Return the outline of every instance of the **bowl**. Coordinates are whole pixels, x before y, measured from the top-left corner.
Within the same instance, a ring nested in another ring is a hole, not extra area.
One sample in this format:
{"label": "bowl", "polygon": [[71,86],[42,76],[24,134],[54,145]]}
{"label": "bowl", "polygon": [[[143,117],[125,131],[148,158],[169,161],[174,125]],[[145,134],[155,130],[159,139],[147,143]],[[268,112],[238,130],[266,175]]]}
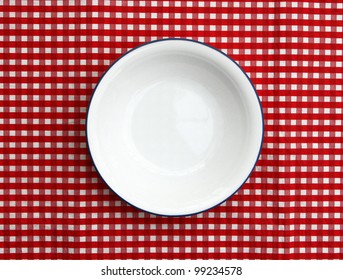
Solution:
{"label": "bowl", "polygon": [[230,197],[246,182],[258,160],[263,140],[263,113],[257,93],[250,79],[234,60],[222,52],[208,45],[195,41],[183,39],[166,39],[147,43],[131,50],[114,62],[102,77],[94,90],[87,113],[86,133],[89,150],[96,169],[107,185],[119,196],[128,203],[140,209],[157,215],[176,216],[195,214],[209,209],[220,204]]}

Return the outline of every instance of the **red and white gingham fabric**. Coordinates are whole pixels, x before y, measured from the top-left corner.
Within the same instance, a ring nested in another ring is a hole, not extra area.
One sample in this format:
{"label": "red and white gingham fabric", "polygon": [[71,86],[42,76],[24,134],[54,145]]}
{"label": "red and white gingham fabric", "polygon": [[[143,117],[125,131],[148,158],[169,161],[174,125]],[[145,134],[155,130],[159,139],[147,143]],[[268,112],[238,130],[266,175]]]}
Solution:
{"label": "red and white gingham fabric", "polygon": [[[342,120],[343,2],[329,2],[265,1],[261,2],[229,1],[144,1],[68,0],[58,1],[0,0],[0,259],[343,259],[343,229]],[[189,38],[210,44],[228,54],[239,63],[252,79],[261,99],[265,115],[265,140],[260,160],[249,180],[240,191],[225,203],[207,212],[189,217],[159,217],[142,212],[128,205],[111,192],[98,176],[92,164],[87,148],[85,134],[85,120],[88,102],[97,81],[111,63],[128,50],[145,42],[168,37]]]}

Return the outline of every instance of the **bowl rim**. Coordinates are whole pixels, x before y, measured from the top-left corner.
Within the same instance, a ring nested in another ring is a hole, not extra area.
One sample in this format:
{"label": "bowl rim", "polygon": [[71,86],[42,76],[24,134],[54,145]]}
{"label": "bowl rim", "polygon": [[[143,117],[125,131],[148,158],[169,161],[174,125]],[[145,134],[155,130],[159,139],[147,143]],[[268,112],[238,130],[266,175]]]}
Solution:
{"label": "bowl rim", "polygon": [[[93,90],[90,98],[88,102],[85,125],[86,135],[86,145],[92,162],[95,169],[99,176],[109,189],[124,202],[138,210],[154,215],[164,217],[183,217],[195,215],[205,212],[215,208],[223,203],[229,199],[237,193],[243,186],[249,178],[254,170],[260,157],[264,141],[265,127],[264,120],[264,116],[262,104],[256,89],[251,79],[239,64],[232,58],[227,54],[220,50],[209,44],[192,39],[184,38],[179,38],[169,37],[171,38],[166,38],[149,41],[139,45],[129,50],[121,55],[112,63],[107,67],[106,71],[102,74]],[[224,199],[218,203],[212,206],[202,210],[190,213],[184,214],[163,214],[150,211],[139,207],[131,203],[118,194],[110,185],[101,174],[96,165],[92,155],[91,149],[89,143],[89,134],[88,125],[90,108],[93,98],[96,93],[98,87],[101,82],[111,68],[123,58],[130,53],[145,46],[156,43],[162,42],[164,41],[181,41],[199,44],[209,48],[218,52],[223,55],[234,63],[240,70],[245,76],[249,82],[255,94],[260,108],[262,129],[261,130],[261,141],[258,153],[254,163],[249,173],[245,179],[235,191]]]}

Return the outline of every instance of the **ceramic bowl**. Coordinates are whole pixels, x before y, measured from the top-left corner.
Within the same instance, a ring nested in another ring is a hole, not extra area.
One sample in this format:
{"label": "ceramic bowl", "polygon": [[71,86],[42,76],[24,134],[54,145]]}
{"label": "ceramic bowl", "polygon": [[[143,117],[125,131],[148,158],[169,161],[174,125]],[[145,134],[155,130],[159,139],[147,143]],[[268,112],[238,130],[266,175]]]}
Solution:
{"label": "ceramic bowl", "polygon": [[114,192],[131,205],[151,213],[170,216],[188,215],[201,212],[220,204],[235,193],[244,183],[250,175],[258,159],[263,139],[263,115],[258,96],[247,74],[229,57],[219,50],[199,42],[180,39],[168,39],[151,42],[133,49],[118,59],[103,76],[94,90],[88,110],[86,127],[88,145],[95,167],[105,182]]}

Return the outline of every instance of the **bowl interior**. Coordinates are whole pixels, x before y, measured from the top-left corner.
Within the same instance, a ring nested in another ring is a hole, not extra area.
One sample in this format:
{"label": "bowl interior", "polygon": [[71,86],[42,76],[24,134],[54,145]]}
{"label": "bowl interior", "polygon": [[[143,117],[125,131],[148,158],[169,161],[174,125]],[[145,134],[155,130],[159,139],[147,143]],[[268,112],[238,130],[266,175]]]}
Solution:
{"label": "bowl interior", "polygon": [[261,108],[255,91],[249,80],[236,64],[223,54],[207,46],[195,42],[179,40],[167,40],[149,44],[130,52],[117,61],[108,71],[97,86],[88,111],[87,130],[88,143],[93,160],[99,172],[107,184],[120,196],[134,206],[153,213],[165,215],[185,215],[202,211],[212,207],[229,197],[242,185],[249,175],[256,162],[260,149],[263,131]]}

